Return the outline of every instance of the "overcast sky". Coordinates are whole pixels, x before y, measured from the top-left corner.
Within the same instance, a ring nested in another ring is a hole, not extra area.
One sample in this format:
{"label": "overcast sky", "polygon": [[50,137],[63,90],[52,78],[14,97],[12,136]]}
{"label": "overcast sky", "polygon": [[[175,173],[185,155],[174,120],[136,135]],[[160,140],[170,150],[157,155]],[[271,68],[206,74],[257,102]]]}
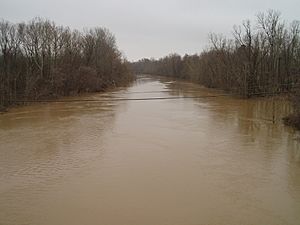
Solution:
{"label": "overcast sky", "polygon": [[106,27],[115,34],[119,48],[129,60],[135,60],[146,57],[161,57],[170,53],[189,54],[198,53],[208,45],[208,32],[221,33],[230,35],[234,24],[240,24],[243,20],[248,19],[255,21],[255,15],[259,12],[271,9],[279,10],[282,14],[282,18],[288,21],[299,20],[300,14],[300,0],[148,0],[150,1],[142,0],[0,0],[0,18],[14,22],[27,21],[37,16],[53,20],[58,24],[68,26],[81,30],[86,27],[93,27],[97,26]]}

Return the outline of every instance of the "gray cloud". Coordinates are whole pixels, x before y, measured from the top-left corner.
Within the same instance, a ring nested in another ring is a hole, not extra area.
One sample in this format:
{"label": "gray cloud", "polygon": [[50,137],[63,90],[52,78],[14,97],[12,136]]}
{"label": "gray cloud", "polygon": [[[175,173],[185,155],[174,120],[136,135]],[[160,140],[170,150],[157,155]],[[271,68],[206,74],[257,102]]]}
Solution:
{"label": "gray cloud", "polygon": [[59,24],[66,25],[78,29],[82,29],[85,27],[103,26],[108,28],[116,35],[119,47],[125,54],[129,60],[134,60],[145,57],[160,57],[172,52],[178,52],[179,54],[200,52],[208,43],[207,36],[209,32],[223,33],[230,36],[233,24],[239,24],[245,19],[249,19],[255,20],[256,13],[271,8],[282,12],[282,17],[288,21],[299,19],[299,14],[300,2],[297,0],[288,0],[284,1],[278,0],[265,0],[267,1],[255,0],[248,1],[242,0],[156,0],[147,1],[143,0],[41,0],[0,0],[0,18],[6,19],[13,22],[27,21],[37,16],[48,18]]}

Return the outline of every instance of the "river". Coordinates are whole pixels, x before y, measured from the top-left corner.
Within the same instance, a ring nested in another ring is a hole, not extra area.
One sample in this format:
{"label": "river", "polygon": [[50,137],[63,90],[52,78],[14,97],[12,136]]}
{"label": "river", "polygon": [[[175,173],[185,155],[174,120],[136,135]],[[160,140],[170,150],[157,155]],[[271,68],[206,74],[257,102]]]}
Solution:
{"label": "river", "polygon": [[[207,89],[195,84],[179,81],[171,81],[166,78],[141,76],[132,86],[102,93],[83,96],[78,99],[100,100],[94,102],[76,101],[36,104],[12,109],[7,113],[0,115],[0,225],[75,225],[79,224],[128,225],[252,225],[256,224],[281,225],[300,225],[300,148],[299,133],[281,124],[280,118],[288,114],[291,108],[286,100],[275,100],[275,124],[272,123],[273,105],[269,99],[254,99],[248,100],[222,95],[221,91]],[[140,101],[114,101],[119,98],[186,97],[206,96],[221,95],[213,98],[193,98]],[[79,98],[71,97],[65,100],[74,100]]]}

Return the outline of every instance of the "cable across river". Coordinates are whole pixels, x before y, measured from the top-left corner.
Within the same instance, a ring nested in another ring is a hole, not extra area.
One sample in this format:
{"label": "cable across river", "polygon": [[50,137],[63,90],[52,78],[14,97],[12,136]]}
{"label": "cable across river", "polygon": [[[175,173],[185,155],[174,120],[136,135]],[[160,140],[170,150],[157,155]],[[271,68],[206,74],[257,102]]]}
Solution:
{"label": "cable across river", "polygon": [[229,96],[229,94],[223,94],[221,95],[216,95],[196,96],[184,96],[164,97],[158,97],[138,98],[117,98],[93,99],[73,99],[65,100],[67,99],[61,100],[18,100],[17,102],[31,103],[38,102],[43,103],[43,102],[47,103],[48,102],[59,103],[78,102],[93,102],[97,103],[98,102],[103,102],[122,101],[148,101],[163,100],[182,99],[194,99],[207,98],[211,98],[220,97]]}

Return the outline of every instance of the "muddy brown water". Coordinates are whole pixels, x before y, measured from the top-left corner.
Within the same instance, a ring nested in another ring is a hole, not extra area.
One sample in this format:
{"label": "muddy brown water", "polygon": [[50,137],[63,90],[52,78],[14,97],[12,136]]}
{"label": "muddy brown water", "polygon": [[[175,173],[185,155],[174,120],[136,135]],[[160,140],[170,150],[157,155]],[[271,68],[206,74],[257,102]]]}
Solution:
{"label": "muddy brown water", "polygon": [[276,100],[276,123],[272,124],[272,102],[267,99],[259,99],[245,100],[228,96],[196,99],[171,99],[148,101],[108,101],[113,98],[135,98],[214,95],[223,93],[218,91],[206,89],[186,82],[142,76],[130,87],[102,94],[96,94],[80,97],[80,99],[107,100],[102,102],[74,102],[38,104],[13,109],[8,113],[0,115],[0,225],[77,225],[81,224],[126,225],[246,225],[261,224],[296,225],[300,224],[300,154],[299,133],[282,125],[280,118],[290,112],[291,108],[286,100]]}

